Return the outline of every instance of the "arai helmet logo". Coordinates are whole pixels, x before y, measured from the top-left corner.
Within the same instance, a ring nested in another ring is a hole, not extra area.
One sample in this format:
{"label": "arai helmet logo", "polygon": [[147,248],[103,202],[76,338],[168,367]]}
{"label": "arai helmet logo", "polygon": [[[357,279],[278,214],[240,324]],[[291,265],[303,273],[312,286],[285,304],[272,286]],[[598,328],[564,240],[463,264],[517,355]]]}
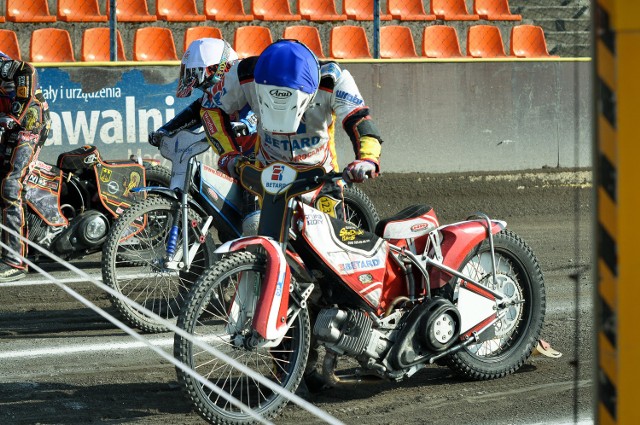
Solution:
{"label": "arai helmet logo", "polygon": [[289,97],[293,94],[290,91],[282,89],[273,89],[269,91],[269,94],[274,97],[280,99],[284,99]]}

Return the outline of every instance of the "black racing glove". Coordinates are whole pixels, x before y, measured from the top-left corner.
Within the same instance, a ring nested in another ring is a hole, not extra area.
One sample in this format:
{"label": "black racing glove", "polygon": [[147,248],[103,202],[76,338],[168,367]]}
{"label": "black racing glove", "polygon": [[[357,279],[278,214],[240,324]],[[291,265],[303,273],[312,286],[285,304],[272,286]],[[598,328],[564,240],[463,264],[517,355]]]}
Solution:
{"label": "black racing glove", "polygon": [[148,143],[153,146],[158,147],[159,147],[163,139],[164,138],[169,136],[168,132],[162,129],[158,130],[150,133],[148,137]]}

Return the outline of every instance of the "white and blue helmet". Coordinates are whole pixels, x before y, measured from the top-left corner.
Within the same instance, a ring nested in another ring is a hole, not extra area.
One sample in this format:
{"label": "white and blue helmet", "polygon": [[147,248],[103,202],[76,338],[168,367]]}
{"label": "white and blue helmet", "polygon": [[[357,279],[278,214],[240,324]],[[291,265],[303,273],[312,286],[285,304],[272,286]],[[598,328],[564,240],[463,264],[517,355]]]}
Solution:
{"label": "white and blue helmet", "polygon": [[298,41],[284,39],[276,42],[267,47],[258,58],[254,71],[254,77],[261,125],[264,130],[274,133],[292,134],[296,133],[304,113],[312,103],[319,86],[320,68],[318,60],[308,47]]}
{"label": "white and blue helmet", "polygon": [[213,38],[203,38],[193,41],[185,52],[182,59],[176,96],[182,98],[190,96],[194,88],[204,90],[214,85],[221,80],[228,64],[238,59],[238,55],[225,40]]}

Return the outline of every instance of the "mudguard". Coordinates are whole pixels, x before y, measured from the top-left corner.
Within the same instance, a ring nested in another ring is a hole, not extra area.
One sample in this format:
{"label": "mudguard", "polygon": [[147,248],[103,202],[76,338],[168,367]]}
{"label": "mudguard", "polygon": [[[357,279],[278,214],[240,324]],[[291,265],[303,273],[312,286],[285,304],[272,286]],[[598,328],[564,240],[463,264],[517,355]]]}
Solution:
{"label": "mudguard", "polygon": [[139,186],[145,186],[145,168],[139,164],[128,161],[120,163],[111,162],[107,163],[99,159],[94,167],[96,182],[97,182],[99,199],[106,210],[109,211],[114,218],[118,216],[133,204],[143,198],[142,194],[136,193],[133,189]]}
{"label": "mudguard", "polygon": [[[442,240],[441,245],[442,260],[443,264],[455,270],[459,270],[461,264],[474,247],[487,237],[487,220],[470,220],[442,226],[437,230],[440,232]],[[451,275],[435,267],[430,272],[431,288],[439,288],[445,285],[451,279]],[[491,220],[491,233],[495,234],[506,228],[506,222],[499,220]]]}
{"label": "mudguard", "polygon": [[219,253],[229,253],[245,249],[249,247],[258,245],[266,252],[267,260],[265,278],[262,283],[253,321],[253,328],[264,338],[268,340],[276,340],[282,338],[288,330],[287,321],[287,312],[289,304],[289,296],[291,277],[291,273],[284,254],[281,249],[279,244],[273,239],[261,236],[252,236],[238,239],[224,243],[214,252]]}

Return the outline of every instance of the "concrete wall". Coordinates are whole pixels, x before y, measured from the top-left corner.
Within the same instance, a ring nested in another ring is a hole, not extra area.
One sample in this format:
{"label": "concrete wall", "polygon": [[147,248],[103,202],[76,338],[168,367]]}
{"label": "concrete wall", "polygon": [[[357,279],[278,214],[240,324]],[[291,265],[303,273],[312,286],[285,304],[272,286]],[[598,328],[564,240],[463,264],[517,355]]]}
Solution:
{"label": "concrete wall", "polygon": [[[340,65],[352,72],[384,138],[382,164],[383,172],[429,172],[433,173],[537,169],[545,167],[589,167],[591,163],[591,90],[591,61],[481,61],[467,62],[347,62]],[[58,154],[85,144],[97,144],[104,158],[121,159],[134,152],[157,157],[157,150],[146,143],[147,133],[165,122],[193,99],[174,99],[178,66],[122,65],[124,66],[41,68],[41,80],[54,114],[54,134],[42,153],[42,160],[54,161]],[[336,133],[339,156],[343,165],[353,158],[351,143],[339,127]],[[65,97],[55,96],[64,90]]]}
{"label": "concrete wall", "polygon": [[[514,170],[531,168],[591,166],[592,127],[591,110],[591,62],[475,62],[369,64],[355,63],[342,65],[353,73],[385,140],[383,147],[383,169],[391,171],[422,171],[433,172]],[[342,158],[349,157],[349,150],[341,149]],[[343,136],[337,140],[343,145],[349,142]]]}

